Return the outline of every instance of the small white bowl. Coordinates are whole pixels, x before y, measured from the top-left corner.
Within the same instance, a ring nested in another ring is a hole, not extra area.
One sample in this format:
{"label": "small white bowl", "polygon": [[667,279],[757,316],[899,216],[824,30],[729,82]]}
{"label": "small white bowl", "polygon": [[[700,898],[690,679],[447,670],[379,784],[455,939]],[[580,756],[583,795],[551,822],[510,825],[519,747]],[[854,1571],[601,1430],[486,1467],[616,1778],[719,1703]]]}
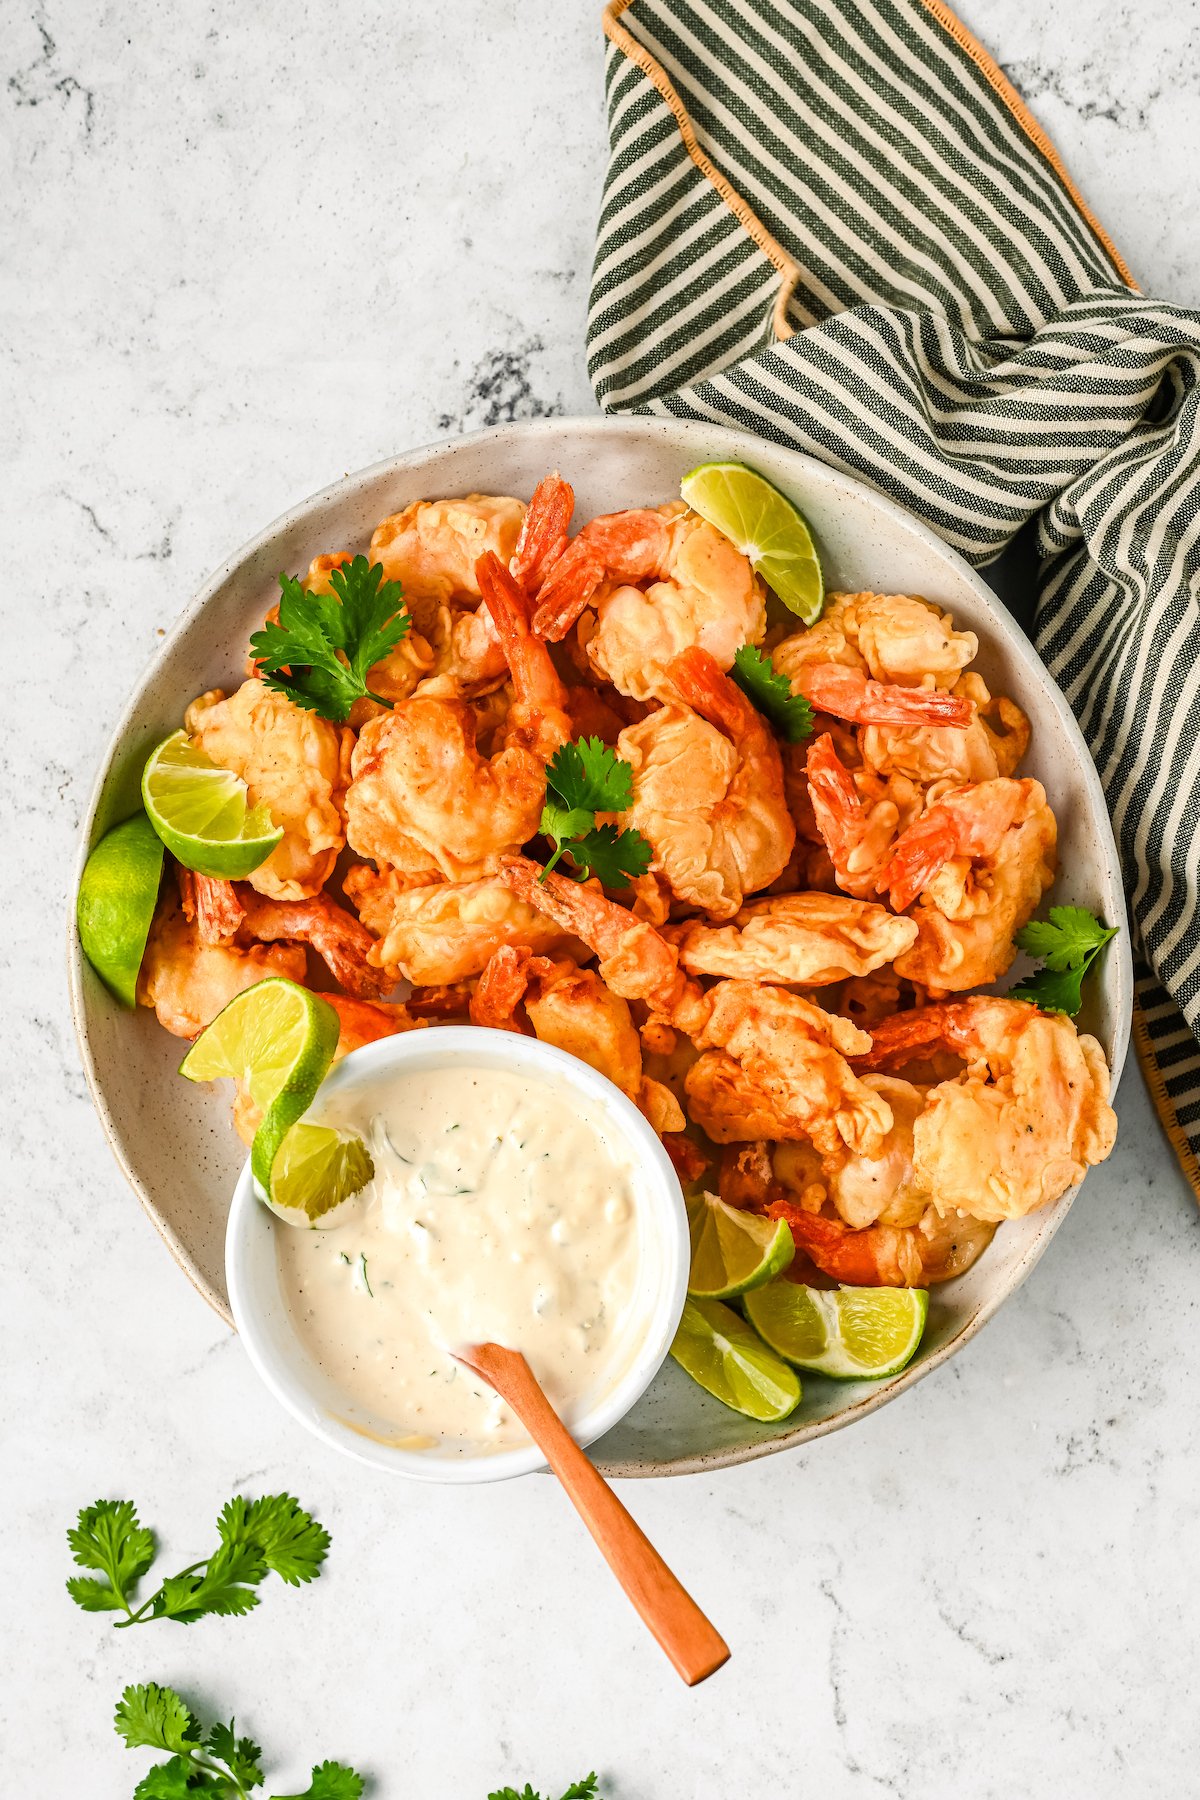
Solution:
{"label": "small white bowl", "polygon": [[[345,1094],[383,1074],[436,1070],[468,1064],[557,1082],[596,1106],[615,1127],[635,1166],[634,1196],[641,1230],[639,1278],[643,1304],[632,1327],[641,1338],[630,1350],[624,1373],[607,1395],[572,1427],[577,1441],[585,1446],[612,1428],[640,1398],[662,1365],[678,1325],[686,1294],[690,1255],[686,1208],[677,1175],[659,1139],[641,1113],[612,1083],[576,1058],[535,1039],[466,1025],[405,1033],[366,1045],[346,1057],[325,1080],[322,1095]],[[310,1431],[335,1448],[373,1466],[420,1480],[461,1484],[505,1479],[546,1466],[534,1444],[468,1456],[405,1448],[387,1439],[400,1435],[395,1424],[372,1419],[334,1386],[296,1336],[280,1286],[275,1233],[296,1229],[277,1219],[257,1197],[248,1160],[235,1189],[226,1236],[226,1275],[234,1321],[250,1360],[274,1396]]]}

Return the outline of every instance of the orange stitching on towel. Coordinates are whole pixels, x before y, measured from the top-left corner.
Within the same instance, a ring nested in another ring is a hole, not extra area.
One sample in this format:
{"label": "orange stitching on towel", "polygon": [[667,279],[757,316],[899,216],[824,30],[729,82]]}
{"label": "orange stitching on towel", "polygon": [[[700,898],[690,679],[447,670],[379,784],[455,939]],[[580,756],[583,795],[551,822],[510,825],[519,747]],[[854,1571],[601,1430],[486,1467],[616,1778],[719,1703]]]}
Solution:
{"label": "orange stitching on towel", "polygon": [[1022,129],[1052,168],[1080,213],[1106,251],[1125,284],[1136,292],[1140,290],[1126,264],[1069,175],[1057,149],[995,61],[942,0],[921,0],[928,11],[975,63],[1009,109]]}
{"label": "orange stitching on towel", "polygon": [[611,0],[603,15],[604,34],[630,60],[639,67],[656,88],[674,116],[686,153],[737,219],[746,232],[782,277],[772,312],[772,325],[776,338],[782,340],[794,335],[786,311],[801,273],[798,266],[700,147],[688,111],[663,68],[618,20],[632,0]]}

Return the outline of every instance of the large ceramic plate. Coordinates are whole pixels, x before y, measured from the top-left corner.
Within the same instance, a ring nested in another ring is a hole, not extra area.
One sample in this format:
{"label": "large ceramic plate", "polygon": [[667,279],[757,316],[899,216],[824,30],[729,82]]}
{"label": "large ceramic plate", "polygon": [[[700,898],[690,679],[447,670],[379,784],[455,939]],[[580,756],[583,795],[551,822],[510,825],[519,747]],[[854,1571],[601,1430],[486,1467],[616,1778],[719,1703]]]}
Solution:
{"label": "large ceramic plate", "polygon": [[[203,690],[240,682],[247,638],[276,596],[278,571],[299,572],[318,552],[365,548],[375,523],[415,499],[487,491],[528,497],[540,475],[558,466],[577,488],[579,516],[676,498],[681,476],[700,461],[730,458],[750,462],[795,498],[814,528],[830,589],[915,592],[934,600],[980,636],[979,668],[993,690],[1013,695],[1033,721],[1033,745],[1022,769],[1043,781],[1058,820],[1061,874],[1053,897],[1086,905],[1110,920],[1123,919],[1124,905],[1116,852],[1095,771],[1071,714],[1015,623],[970,567],[916,520],[859,483],[812,460],[741,434],[690,422],[591,419],[524,423],[423,448],[346,478],[287,513],[225,563],[189,607],[136,690],[115,732],[89,811],[80,858],[109,826],[136,809],[140,767],[152,746],[180,724],[186,703]],[[117,1159],[170,1250],[209,1303],[229,1319],[222,1258],[226,1213],[243,1157],[224,1104],[176,1076],[182,1048],[144,1008],[131,1017],[111,1000],[71,940],[70,974],[74,1020],[93,1097]],[[1039,1259],[1072,1202],[1069,1194],[1048,1210],[1002,1227],[984,1257],[962,1278],[935,1289],[921,1354],[902,1375],[882,1383],[844,1384],[805,1377],[802,1408],[779,1428],[759,1425],[723,1408],[669,1362],[639,1406],[599,1445],[601,1466],[619,1475],[680,1473],[742,1461],[822,1435],[878,1406],[942,1363],[997,1310]],[[1126,1051],[1132,987],[1127,941],[1122,934],[1094,982],[1083,1026],[1098,1035],[1117,1077]]]}

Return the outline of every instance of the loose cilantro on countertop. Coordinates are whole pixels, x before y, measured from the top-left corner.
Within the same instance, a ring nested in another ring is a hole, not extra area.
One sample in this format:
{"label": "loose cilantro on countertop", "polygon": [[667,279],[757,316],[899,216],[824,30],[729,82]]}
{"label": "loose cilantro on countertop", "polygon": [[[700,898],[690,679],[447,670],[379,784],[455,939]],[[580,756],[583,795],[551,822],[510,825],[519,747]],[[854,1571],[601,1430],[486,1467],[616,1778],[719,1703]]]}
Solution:
{"label": "loose cilantro on countertop", "polygon": [[[593,1772],[581,1780],[571,1784],[561,1797],[561,1800],[600,1800],[597,1791],[597,1775]],[[489,1794],[488,1800],[543,1800],[541,1795],[534,1793],[528,1782],[520,1792],[509,1786]]]}
{"label": "loose cilantro on countertop", "polygon": [[730,677],[787,743],[797,743],[810,735],[813,728],[813,712],[809,701],[802,695],[793,694],[789,678],[775,670],[771,659],[747,643],[736,652]]}
{"label": "loose cilantro on countertop", "polygon": [[1015,934],[1019,947],[1045,964],[1011,990],[1009,997],[1031,1002],[1043,1010],[1075,1016],[1082,1005],[1081,982],[1088,969],[1119,928],[1108,928],[1087,909],[1075,906],[1050,907],[1048,921],[1032,920]]}
{"label": "loose cilantro on countertop", "polygon": [[566,852],[574,865],[574,878],[580,880],[595,874],[606,887],[624,887],[629,878],[645,873],[652,858],[651,846],[637,830],[619,830],[611,823],[596,825],[596,813],[625,811],[632,803],[632,773],[628,765],[597,737],[564,744],[547,765],[547,797],[539,828],[556,846],[541,879],[553,869]]}
{"label": "loose cilantro on countertop", "polygon": [[97,1574],[68,1579],[67,1591],[83,1610],[123,1612],[126,1616],[116,1621],[118,1628],[164,1617],[187,1625],[208,1614],[243,1614],[259,1604],[256,1587],[271,1570],[292,1586],[308,1582],[318,1575],[329,1545],[329,1534],[289,1495],[269,1495],[253,1502],[237,1496],[227,1502],[216,1524],[220,1545],[210,1556],[167,1578],[149,1598],[139,1604],[135,1588],[154,1560],[157,1546],[153,1533],[140,1525],[133,1503],[102,1500],[80,1511],[77,1525],[67,1533],[76,1564]]}
{"label": "loose cilantro on countertop", "polygon": [[383,568],[360,555],[329,573],[333,594],[309,594],[299,579],[281,574],[278,616],[250,638],[251,649],[265,684],[302,707],[338,723],[346,721],[355,699],[367,696],[390,708],[392,702],[372,692],[366,682],[370,669],[385,658],[410,629],[411,620],[403,605],[403,590],[398,582],[383,582]]}
{"label": "loose cilantro on countertop", "polygon": [[[170,1688],[149,1683],[125,1688],[116,1710],[113,1726],[128,1748],[146,1747],[170,1752],[169,1761],[155,1765],[137,1785],[133,1800],[187,1800],[188,1795],[207,1794],[219,1800],[247,1800],[252,1790],[262,1786],[261,1748],[249,1738],[236,1736],[235,1722],[214,1724],[207,1733],[180,1695]],[[274,1800],[361,1800],[365,1780],[350,1767],[327,1760],[312,1767],[310,1785],[300,1794],[274,1796]]]}

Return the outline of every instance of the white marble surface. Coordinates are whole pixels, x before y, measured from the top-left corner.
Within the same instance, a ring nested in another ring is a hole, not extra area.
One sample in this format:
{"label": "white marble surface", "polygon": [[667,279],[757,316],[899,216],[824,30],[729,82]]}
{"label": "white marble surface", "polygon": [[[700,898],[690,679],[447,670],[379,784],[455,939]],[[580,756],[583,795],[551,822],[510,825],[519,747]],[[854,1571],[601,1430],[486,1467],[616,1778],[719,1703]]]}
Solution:
{"label": "white marble surface", "polygon": [[[637,1485],[628,1500],[735,1646],[731,1666],[698,1693],[684,1692],[640,1633],[548,1481],[461,1494],[392,1486],[313,1448],[261,1392],[237,1345],[175,1270],[112,1165],[81,1083],[67,1015],[61,951],[77,823],[109,725],[161,632],[213,564],[290,500],[395,449],[492,420],[592,408],[580,353],[591,237],[604,153],[598,0],[262,4],[0,5],[1,511],[12,566],[6,582],[3,831],[6,1142],[0,1298],[5,1621],[0,1636],[0,1760],[6,1794],[128,1796],[145,1762],[119,1748],[108,1721],[126,1680],[168,1679],[256,1732],[290,1790],[313,1757],[338,1754],[373,1772],[377,1795],[472,1800],[503,1779],[550,1789],[595,1765],[611,1800],[812,1793],[839,1800],[1158,1795],[1194,1792],[1197,1620],[1195,1332],[1200,1220],[1132,1070],[1120,1090],[1121,1138],[1024,1291],[948,1370],[847,1434],[716,1478]],[[1196,11],[1161,0],[1109,9],[1004,0],[969,12],[1049,128],[1144,285],[1185,301],[1200,300],[1194,209],[1200,114]],[[100,1494],[134,1496],[182,1563],[199,1550],[227,1493],[291,1487],[331,1526],[336,1546],[324,1578],[302,1594],[273,1585],[252,1618],[120,1633],[67,1603],[64,1529],[77,1507]]]}

